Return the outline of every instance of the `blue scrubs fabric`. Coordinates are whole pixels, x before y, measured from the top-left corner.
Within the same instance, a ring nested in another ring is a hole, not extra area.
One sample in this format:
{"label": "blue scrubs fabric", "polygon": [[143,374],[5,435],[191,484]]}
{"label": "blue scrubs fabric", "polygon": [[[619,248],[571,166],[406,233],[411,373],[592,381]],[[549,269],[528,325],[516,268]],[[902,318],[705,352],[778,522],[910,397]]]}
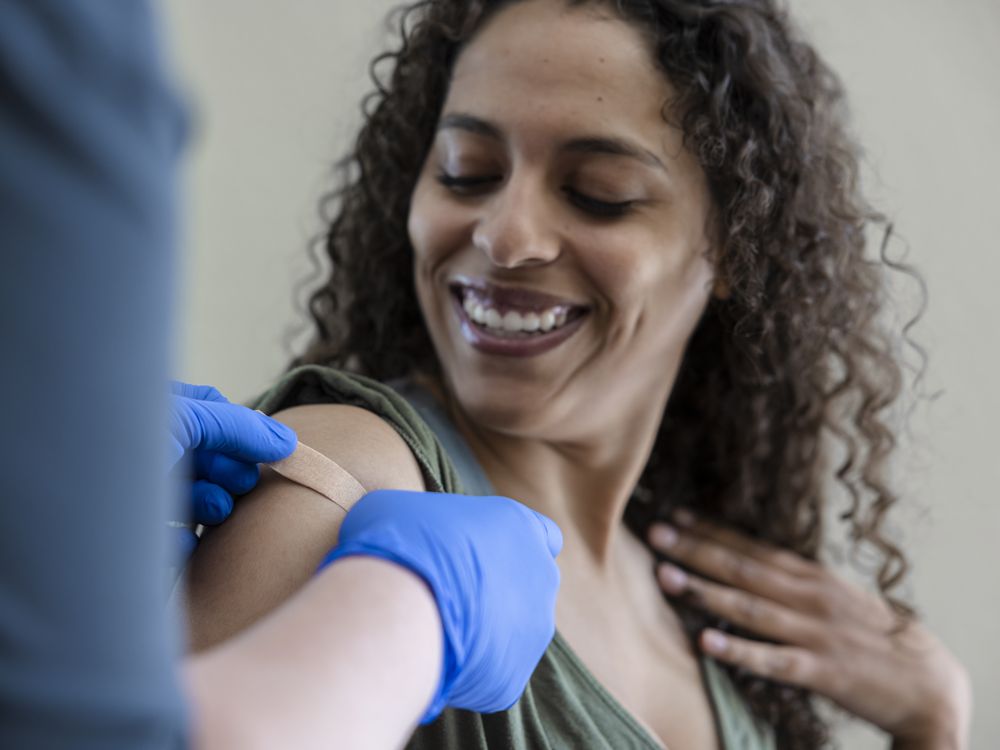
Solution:
{"label": "blue scrubs fabric", "polygon": [[165,481],[169,320],[175,222],[175,160],[183,134],[183,113],[164,75],[150,6],[139,0],[0,0],[0,749],[184,747],[186,714],[174,671],[175,629],[165,616],[163,573],[168,564],[163,522],[168,513]]}

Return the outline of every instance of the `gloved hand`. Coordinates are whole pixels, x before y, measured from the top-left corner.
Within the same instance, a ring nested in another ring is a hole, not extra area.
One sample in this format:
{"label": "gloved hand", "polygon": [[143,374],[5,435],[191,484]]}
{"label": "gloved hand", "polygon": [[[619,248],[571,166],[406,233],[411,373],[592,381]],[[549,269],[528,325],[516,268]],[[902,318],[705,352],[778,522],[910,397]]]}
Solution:
{"label": "gloved hand", "polygon": [[[245,494],[255,486],[259,478],[258,463],[275,461],[287,457],[297,446],[297,437],[292,429],[262,414],[237,404],[232,404],[213,387],[174,382],[171,412],[171,466],[190,452],[194,479],[190,491],[190,506],[191,520],[201,524],[219,524],[232,512],[233,495]],[[181,559],[187,558],[198,542],[191,529],[180,529],[178,543]]]}
{"label": "gloved hand", "polygon": [[554,560],[562,548],[562,533],[552,520],[509,498],[381,490],[367,494],[348,512],[340,531],[339,545],[325,558],[323,566],[349,555],[375,556],[403,566],[420,576],[432,590],[441,616],[444,639],[443,667],[439,687],[421,723],[432,721],[446,706],[486,713],[505,710],[517,701],[555,632],[555,601],[561,575]]}

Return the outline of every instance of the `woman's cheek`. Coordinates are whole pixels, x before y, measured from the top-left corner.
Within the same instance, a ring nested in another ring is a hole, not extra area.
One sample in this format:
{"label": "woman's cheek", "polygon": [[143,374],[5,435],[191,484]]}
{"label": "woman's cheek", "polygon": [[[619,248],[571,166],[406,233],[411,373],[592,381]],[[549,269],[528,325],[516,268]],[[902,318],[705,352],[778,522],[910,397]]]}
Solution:
{"label": "woman's cheek", "polygon": [[577,242],[577,247],[587,248],[580,256],[589,277],[601,296],[617,306],[646,298],[651,290],[662,286],[664,260],[660,249],[647,232],[618,227],[590,233]]}
{"label": "woman's cheek", "polygon": [[[673,349],[690,335],[707,304],[713,279],[713,271],[704,249],[692,237],[678,236],[667,227],[625,229],[620,226],[616,232],[608,231],[594,234],[588,257],[587,273],[599,293],[613,308],[612,316],[628,328],[631,322],[645,321],[641,328],[643,336],[652,336]],[[656,320],[656,325],[645,325]]]}
{"label": "woman's cheek", "polygon": [[411,244],[419,261],[435,265],[470,243],[471,232],[467,209],[439,196],[433,195],[432,189],[415,191],[408,222],[408,232]]}
{"label": "woman's cheek", "polygon": [[429,194],[429,190],[422,179],[414,192],[411,203],[407,226],[408,237],[416,255],[425,256],[434,245],[435,223],[433,217],[433,199]]}

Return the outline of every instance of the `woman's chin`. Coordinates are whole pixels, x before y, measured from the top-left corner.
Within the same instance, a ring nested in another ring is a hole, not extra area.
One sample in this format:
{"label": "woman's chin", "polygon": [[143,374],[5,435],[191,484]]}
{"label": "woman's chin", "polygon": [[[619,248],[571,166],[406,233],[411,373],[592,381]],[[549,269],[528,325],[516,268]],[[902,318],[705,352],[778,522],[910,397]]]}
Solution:
{"label": "woman's chin", "polygon": [[502,381],[471,379],[467,375],[461,380],[453,383],[453,395],[464,417],[475,426],[506,434],[528,435],[538,432],[547,421],[547,417],[553,405],[550,393],[543,393],[537,382]]}

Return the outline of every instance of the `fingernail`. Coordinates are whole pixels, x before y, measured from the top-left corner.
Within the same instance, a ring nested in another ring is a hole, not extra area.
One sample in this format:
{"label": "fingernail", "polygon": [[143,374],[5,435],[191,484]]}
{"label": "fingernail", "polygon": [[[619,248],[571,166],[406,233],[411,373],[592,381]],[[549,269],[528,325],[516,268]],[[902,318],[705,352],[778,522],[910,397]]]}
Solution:
{"label": "fingernail", "polygon": [[668,525],[660,523],[653,527],[650,533],[650,539],[653,545],[659,548],[670,548],[677,542],[677,531]]}
{"label": "fingernail", "polygon": [[660,579],[665,588],[674,593],[680,593],[686,588],[688,580],[687,575],[680,569],[665,563],[660,565]]}
{"label": "fingernail", "polygon": [[695,517],[689,510],[683,509],[679,509],[674,512],[672,517],[676,524],[683,527],[689,527],[693,525],[695,521]]}
{"label": "fingernail", "polygon": [[728,643],[728,639],[720,632],[712,630],[705,630],[703,637],[703,645],[707,651],[720,654],[726,650]]}

